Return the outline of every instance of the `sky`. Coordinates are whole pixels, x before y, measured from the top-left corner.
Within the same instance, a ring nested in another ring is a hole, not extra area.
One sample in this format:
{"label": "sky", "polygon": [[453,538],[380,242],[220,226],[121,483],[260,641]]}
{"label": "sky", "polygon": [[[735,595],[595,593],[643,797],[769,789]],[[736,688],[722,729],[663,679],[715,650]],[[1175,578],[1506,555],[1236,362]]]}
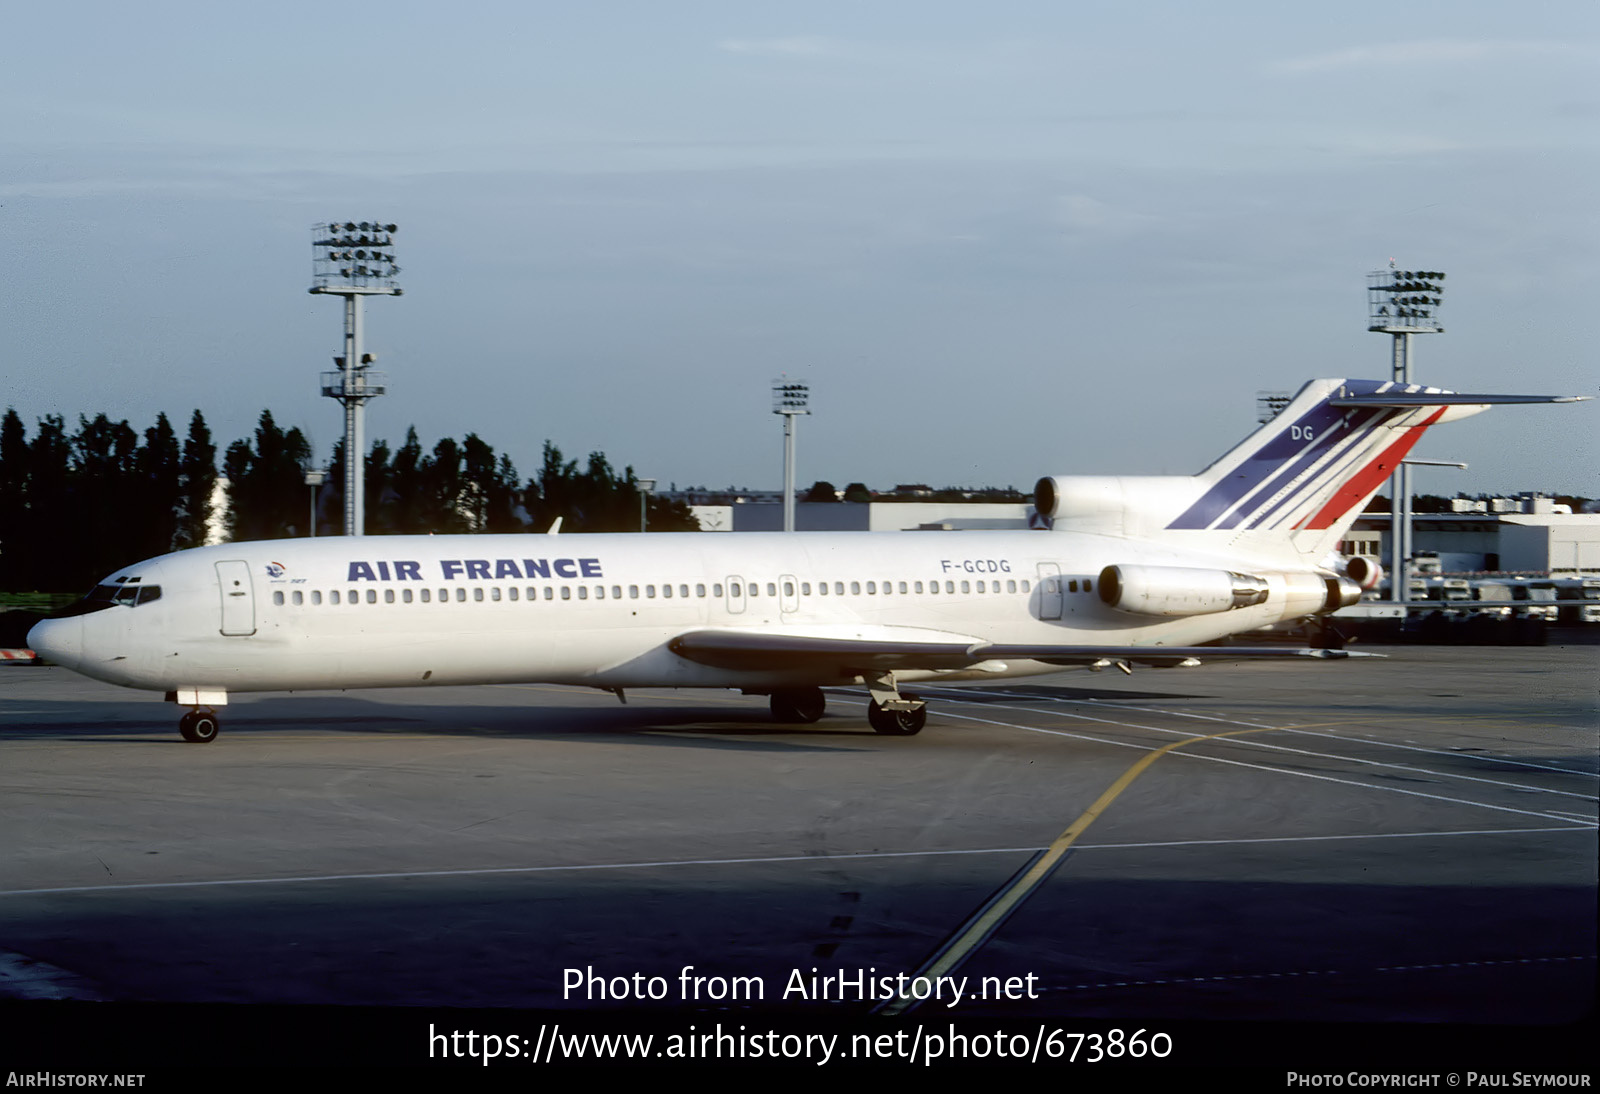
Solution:
{"label": "sky", "polygon": [[[368,302],[365,335],[392,392],[368,406],[368,439],[479,435],[531,475],[547,438],[573,458],[597,450],[663,485],[779,487],[783,438],[768,386],[780,374],[812,385],[812,414],[798,423],[798,481],[1029,487],[1042,474],[1193,473],[1254,428],[1256,392],[1293,390],[1312,376],[1387,377],[1390,339],[1367,331],[1366,274],[1387,266],[1446,271],[1441,334],[1415,338],[1415,380],[1456,390],[1596,394],[1600,267],[1600,8],[1588,0],[1361,3],[755,2],[601,3],[24,5],[9,9],[0,97],[0,402],[24,417],[107,413],[144,430],[162,410],[180,426],[200,407],[220,444],[249,434],[263,408],[307,433],[324,458],[343,431],[339,404],[319,396],[318,377],[342,348],[339,300],[311,294],[311,225],[333,219],[393,221],[403,296]],[[1502,408],[1431,434],[1415,455],[1471,464],[1416,472],[1418,493],[1540,490],[1600,497],[1600,404]]]}

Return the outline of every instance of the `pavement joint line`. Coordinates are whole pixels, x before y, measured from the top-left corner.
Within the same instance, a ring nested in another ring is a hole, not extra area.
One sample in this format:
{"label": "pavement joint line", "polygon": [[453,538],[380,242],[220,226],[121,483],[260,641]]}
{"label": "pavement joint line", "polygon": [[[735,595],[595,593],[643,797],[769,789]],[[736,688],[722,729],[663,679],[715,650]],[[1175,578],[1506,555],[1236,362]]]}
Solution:
{"label": "pavement joint line", "polygon": [[[1437,755],[1511,765],[1600,780],[1600,773],[1528,762],[1487,754],[1446,751],[1367,737],[1353,737],[1336,734],[1317,733],[1291,726],[1279,726],[1292,733]],[[1262,723],[1247,722],[1241,719],[1160,708],[1125,705],[1119,700],[1112,710],[1129,710],[1238,725],[1250,728],[1265,728]],[[1020,701],[1026,698],[1003,693],[951,687],[943,689],[943,697],[961,703],[960,693],[967,692]],[[1011,703],[1007,708],[1041,714],[1059,715],[1064,712],[1039,710]],[[1079,703],[1094,706],[1107,701],[1096,699],[1063,699],[1061,703]],[[1466,720],[1486,720],[1496,716],[1466,714],[1454,716]],[[1349,724],[1358,724],[1366,719],[1353,719]],[[1405,717],[1418,718],[1423,716],[1401,716]]]}
{"label": "pavement joint line", "polygon": [[[1261,741],[1241,741],[1242,744],[1277,751],[1283,751],[1310,757],[1356,763],[1448,779],[1483,783],[1488,785],[1591,800],[1594,794],[1558,790],[1449,772],[1444,772],[1375,760],[1330,753],[1324,753]],[[1175,729],[1147,726],[1063,712],[1044,711],[1022,706],[1010,706],[1002,708],[1026,713],[1070,718],[1099,724],[1118,725],[1172,735],[1183,732]],[[1310,734],[1312,726],[1353,724],[1348,722],[1297,724],[1267,727],[1221,719],[1211,719],[1230,724],[1245,725],[1248,731],[1269,729],[1361,743],[1375,743],[1331,734]],[[1146,708],[1148,713],[1177,713],[1160,711]],[[1568,774],[1587,774],[1546,768]],[[1452,756],[1469,754],[1445,753]]]}
{"label": "pavement joint line", "polygon": [[[1371,790],[1384,791],[1433,800],[1550,820],[1567,820],[1571,819],[1548,811],[1526,810],[1412,790],[1400,787],[1369,783],[1285,768],[1245,762],[1191,752],[1176,753],[1194,759],[1253,769],[1283,775],[1301,777]],[[1058,736],[1118,747],[1141,749],[1148,747],[1137,742],[1119,741],[1077,733],[972,716],[945,711],[941,716],[1029,732]],[[1126,724],[1127,728],[1151,728]],[[1288,727],[1269,727],[1277,730]],[[1105,721],[1109,725],[1121,724]],[[1175,742],[1181,746],[1186,742]]]}
{"label": "pavement joint line", "polygon": [[1343,976],[1445,970],[1596,961],[1596,954],[1555,955],[1556,956],[1483,959],[1468,961],[1425,963],[1406,965],[1380,966],[1364,969],[1312,969],[1243,973],[1197,975],[1185,977],[1092,982],[1043,988],[1044,995],[1127,987],[1144,987],[1213,982],[1231,982],[1305,976]]}
{"label": "pavement joint line", "polygon": [[[84,893],[350,881],[442,878],[591,871],[828,862],[835,863],[881,859],[1017,854],[1034,855],[1047,848],[1036,846],[984,848],[740,857],[720,859],[669,860],[465,869],[437,871],[422,870],[261,878],[234,878],[164,882],[140,882],[0,890],[0,898]],[[1365,833],[1224,839],[1085,843],[1076,848],[1081,852],[1336,841],[1346,840],[1423,839],[1587,832],[1595,827],[1566,824],[1555,827],[1453,830],[1433,832]]]}

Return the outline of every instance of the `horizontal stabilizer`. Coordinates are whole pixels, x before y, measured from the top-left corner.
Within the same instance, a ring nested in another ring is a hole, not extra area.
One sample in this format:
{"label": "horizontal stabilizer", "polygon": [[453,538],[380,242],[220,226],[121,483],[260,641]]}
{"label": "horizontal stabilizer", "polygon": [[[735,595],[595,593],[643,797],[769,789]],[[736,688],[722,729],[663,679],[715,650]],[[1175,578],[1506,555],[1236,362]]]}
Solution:
{"label": "horizontal stabilizer", "polygon": [[1328,405],[1336,407],[1361,407],[1408,408],[1453,405],[1532,404],[1565,403],[1590,400],[1593,396],[1581,395],[1561,395],[1557,396],[1516,394],[1452,393],[1406,393],[1387,392],[1371,394],[1335,394],[1327,399]]}

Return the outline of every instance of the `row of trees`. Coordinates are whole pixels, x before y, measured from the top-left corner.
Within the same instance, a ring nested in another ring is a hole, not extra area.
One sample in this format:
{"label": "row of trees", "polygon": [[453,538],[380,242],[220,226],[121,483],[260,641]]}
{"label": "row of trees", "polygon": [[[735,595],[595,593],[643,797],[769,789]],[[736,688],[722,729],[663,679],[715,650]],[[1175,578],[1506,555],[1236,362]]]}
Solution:
{"label": "row of trees", "polygon": [[[217,450],[201,412],[196,409],[181,443],[164,413],[141,435],[125,421],[81,417],[73,433],[59,415],[43,418],[31,438],[13,408],[0,421],[0,591],[82,589],[120,564],[205,543],[217,517],[227,539],[238,540],[285,538],[311,533],[312,499],[304,480],[314,453],[299,428],[282,429],[265,410],[252,436],[229,444],[220,465],[228,486],[220,513],[212,512],[218,479]],[[539,475],[522,483],[511,460],[473,433],[459,442],[447,437],[425,451],[413,427],[396,451],[380,439],[365,456],[366,527],[369,534],[525,532],[545,530],[559,517],[565,532],[614,532],[639,530],[641,495],[631,466],[618,474],[602,452],[591,453],[583,469],[546,441]],[[332,468],[315,500],[316,535],[343,532],[343,443],[335,447]],[[686,505],[649,496],[648,521],[651,531],[698,530]]]}

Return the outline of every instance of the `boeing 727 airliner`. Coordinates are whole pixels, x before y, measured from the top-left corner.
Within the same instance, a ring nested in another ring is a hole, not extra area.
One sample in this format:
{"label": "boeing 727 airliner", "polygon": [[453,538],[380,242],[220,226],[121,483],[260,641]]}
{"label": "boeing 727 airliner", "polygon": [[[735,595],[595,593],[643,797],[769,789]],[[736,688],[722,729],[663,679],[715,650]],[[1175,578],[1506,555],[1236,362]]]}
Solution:
{"label": "boeing 727 airliner", "polygon": [[1378,578],[1371,563],[1339,572],[1327,564],[1344,532],[1428,426],[1478,413],[1492,403],[1570,401],[1573,397],[1467,395],[1376,381],[1316,380],[1308,383],[1279,415],[1198,475],[1162,477],[1049,477],[1038,482],[1035,508],[1049,531],[667,535],[508,535],[345,537],[222,544],[169,554],[118,570],[63,613],[35,625],[28,640],[44,658],[100,680],[160,692],[187,709],[178,728],[189,742],[215,739],[220,707],[232,692],[538,682],[584,685],[616,692],[638,687],[727,688],[768,695],[777,720],[807,724],[823,716],[825,686],[864,684],[872,696],[867,720],[880,734],[914,734],[924,726],[926,705],[900,684],[1014,677],[1083,667],[1188,666],[1210,658],[1346,655],[1336,650],[1208,647],[1201,644],[1350,605]]}

